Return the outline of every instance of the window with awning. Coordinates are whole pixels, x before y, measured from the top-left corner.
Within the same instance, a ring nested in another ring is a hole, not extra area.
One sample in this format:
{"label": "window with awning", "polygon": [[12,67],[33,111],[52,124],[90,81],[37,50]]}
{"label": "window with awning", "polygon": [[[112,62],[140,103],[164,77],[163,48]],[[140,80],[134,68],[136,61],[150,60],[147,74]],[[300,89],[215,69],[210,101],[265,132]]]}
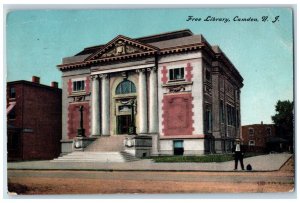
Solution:
{"label": "window with awning", "polygon": [[16,104],[16,102],[9,102],[9,104],[7,108],[7,115],[12,111]]}

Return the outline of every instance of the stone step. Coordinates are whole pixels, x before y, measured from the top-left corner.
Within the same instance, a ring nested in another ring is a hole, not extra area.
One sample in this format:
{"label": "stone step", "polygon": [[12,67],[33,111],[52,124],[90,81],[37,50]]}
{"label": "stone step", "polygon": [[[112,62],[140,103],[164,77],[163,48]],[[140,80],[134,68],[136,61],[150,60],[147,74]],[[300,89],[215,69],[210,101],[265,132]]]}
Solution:
{"label": "stone step", "polygon": [[126,152],[120,151],[122,152],[87,152],[83,151],[85,152],[73,152],[69,154],[63,156],[53,160],[51,161],[56,162],[126,162],[135,161],[139,160],[139,159],[132,155]]}
{"label": "stone step", "polygon": [[120,151],[124,150],[124,142],[125,136],[120,135],[118,136],[100,137],[87,147],[85,150],[90,152],[92,151],[96,152],[101,151]]}
{"label": "stone step", "polygon": [[124,151],[119,152],[121,153],[126,160],[127,161],[136,161],[140,160],[140,159],[129,153]]}

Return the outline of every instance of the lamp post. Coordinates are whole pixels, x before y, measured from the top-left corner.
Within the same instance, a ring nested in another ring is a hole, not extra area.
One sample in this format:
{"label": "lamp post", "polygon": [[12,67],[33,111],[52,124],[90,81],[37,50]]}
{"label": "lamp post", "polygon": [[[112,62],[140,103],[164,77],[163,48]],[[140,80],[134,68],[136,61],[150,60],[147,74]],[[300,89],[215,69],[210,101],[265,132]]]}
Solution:
{"label": "lamp post", "polygon": [[85,129],[83,127],[83,108],[82,104],[79,108],[80,114],[80,127],[77,131],[77,137],[85,137]]}

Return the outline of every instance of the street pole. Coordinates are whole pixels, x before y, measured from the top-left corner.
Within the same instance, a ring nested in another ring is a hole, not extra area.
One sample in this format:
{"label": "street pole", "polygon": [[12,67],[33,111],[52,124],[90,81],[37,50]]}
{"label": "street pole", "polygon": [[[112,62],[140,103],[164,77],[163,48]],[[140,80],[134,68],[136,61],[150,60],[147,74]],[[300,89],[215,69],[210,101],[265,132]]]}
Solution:
{"label": "street pole", "polygon": [[82,104],[79,108],[80,114],[80,127],[77,132],[77,137],[85,137],[85,129],[83,127],[83,108]]}

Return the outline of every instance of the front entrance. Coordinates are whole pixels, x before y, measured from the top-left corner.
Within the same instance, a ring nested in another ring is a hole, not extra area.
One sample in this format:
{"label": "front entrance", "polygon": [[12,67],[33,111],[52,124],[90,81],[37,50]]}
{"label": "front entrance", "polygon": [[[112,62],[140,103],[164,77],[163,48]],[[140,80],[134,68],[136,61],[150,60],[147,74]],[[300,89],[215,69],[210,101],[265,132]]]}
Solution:
{"label": "front entrance", "polygon": [[118,116],[117,117],[117,133],[120,134],[127,134],[129,133],[129,129],[131,122],[131,115],[120,115]]}
{"label": "front entrance", "polygon": [[21,160],[23,159],[22,146],[22,135],[20,129],[14,128],[12,128],[8,127],[7,143],[8,159],[9,160]]}

